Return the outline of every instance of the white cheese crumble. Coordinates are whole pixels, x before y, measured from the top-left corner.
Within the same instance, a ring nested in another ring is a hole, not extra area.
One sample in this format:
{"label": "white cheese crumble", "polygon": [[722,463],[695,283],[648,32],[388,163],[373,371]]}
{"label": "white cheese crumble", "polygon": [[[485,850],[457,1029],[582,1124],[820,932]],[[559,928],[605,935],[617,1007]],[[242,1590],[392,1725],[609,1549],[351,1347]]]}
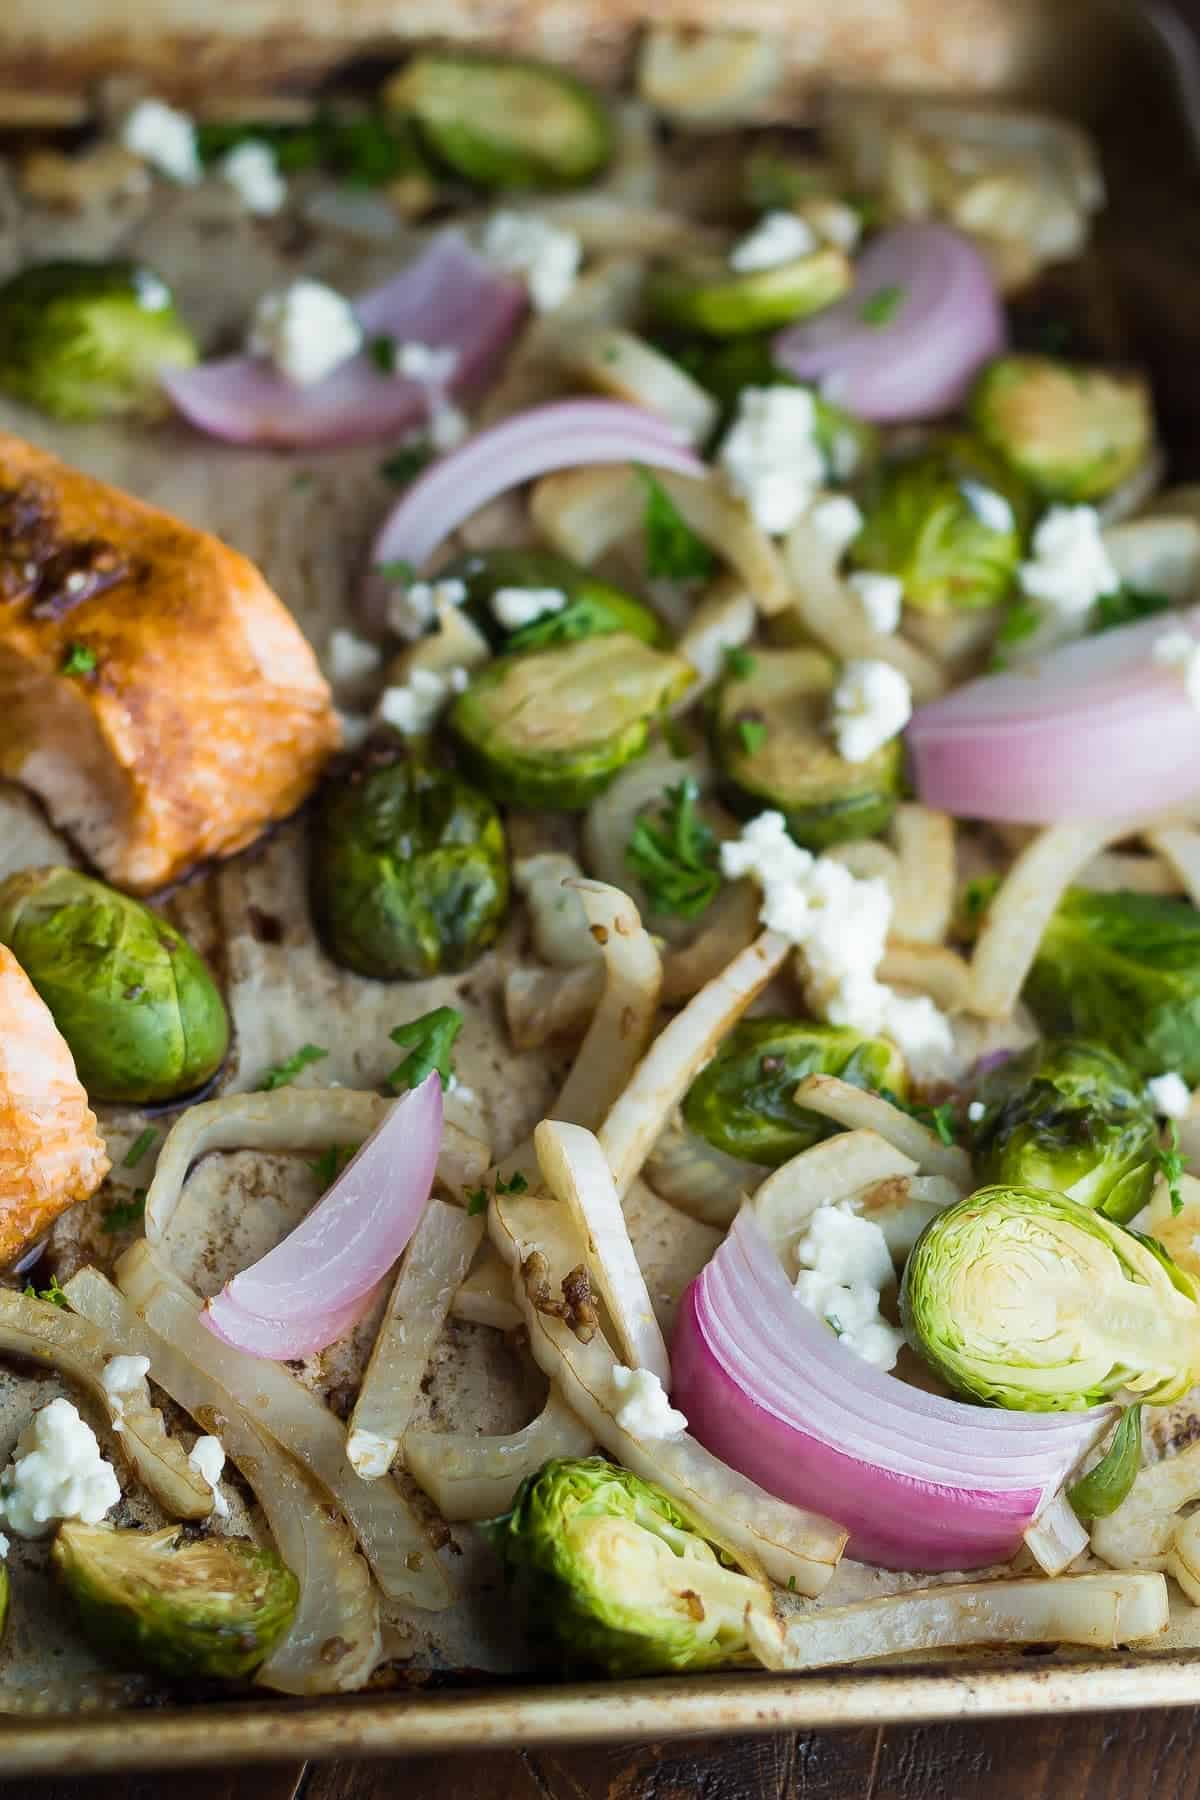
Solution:
{"label": "white cheese crumble", "polygon": [[382,662],[382,652],[379,646],[345,628],[337,628],[330,635],[327,658],[330,679],[337,685],[351,686],[362,682],[378,671]]}
{"label": "white cheese crumble", "polygon": [[567,605],[567,596],[562,590],[551,588],[540,589],[513,587],[505,587],[497,590],[492,598],[492,610],[497,622],[507,630],[515,631],[533,623],[542,618],[563,611]]}
{"label": "white cheese crumble", "polygon": [[0,1532],[0,1560],[6,1558],[10,1549],[10,1541],[8,1537]]}
{"label": "white cheese crumble", "polygon": [[790,530],[813,502],[825,479],[824,461],[816,439],[816,414],[813,396],[803,388],[780,385],[764,388],[745,387],[739,395],[738,414],[719,447],[718,460],[733,490],[744,498],[757,525],[766,533],[779,534]]}
{"label": "white cheese crumble", "polygon": [[866,761],[901,731],[912,716],[912,696],[910,684],[904,674],[888,663],[879,659],[854,659],[845,664],[832,696],[831,725],[839,753],[847,761],[858,763]]}
{"label": "white cheese crumble", "polygon": [[397,1446],[396,1442],[369,1431],[357,1429],[348,1434],[346,1450],[348,1460],[358,1475],[365,1480],[379,1479],[387,1475],[396,1453]]}
{"label": "white cheese crumble", "polygon": [[982,1120],[986,1112],[986,1104],[978,1099],[970,1102],[967,1108],[967,1117],[970,1123],[977,1123]]}
{"label": "white cheese crumble", "polygon": [[102,1372],[101,1381],[109,1406],[114,1430],[120,1434],[124,1429],[122,1421],[128,1396],[137,1392],[148,1375],[150,1367],[150,1358],[140,1355],[120,1355],[108,1360]]}
{"label": "white cheese crumble", "polygon": [[1087,506],[1051,506],[1036,528],[1032,542],[1032,560],[1022,563],[1019,575],[1024,592],[1050,610],[1069,619],[1077,619],[1088,612],[1097,599],[1120,588],[1120,578],[1104,544],[1099,515],[1095,508]]}
{"label": "white cheese crumble", "polygon": [[675,1436],[687,1429],[687,1417],[672,1406],[659,1378],[653,1371],[616,1365],[612,1372],[613,1391],[617,1403],[613,1412],[617,1426],[637,1439],[660,1439]]}
{"label": "white cheese crumble", "polygon": [[533,305],[538,312],[552,311],[563,302],[574,286],[582,258],[582,244],[576,235],[531,214],[503,209],[491,215],[483,240],[483,253],[498,268],[524,278]]}
{"label": "white cheese crumble", "polygon": [[134,105],[124,121],[121,131],[121,142],[124,148],[169,178],[186,185],[194,185],[201,180],[202,170],[197,148],[194,122],[189,115],[155,98],[146,98]]}
{"label": "white cheese crumble", "polygon": [[266,217],[278,214],[286,202],[287,184],[280,172],[275,152],[269,144],[260,140],[250,139],[236,146],[223,157],[218,166],[220,175],[235,192],[245,209],[253,215]]}
{"label": "white cheese crumble", "polygon": [[858,597],[867,621],[873,630],[882,635],[893,635],[900,624],[903,600],[903,584],[900,578],[883,572],[861,570],[848,575],[847,584]]}
{"label": "white cheese crumble", "polygon": [[1152,653],[1155,663],[1180,672],[1188,699],[1192,706],[1200,711],[1200,642],[1184,628],[1175,628],[1166,632],[1155,641]]}
{"label": "white cheese crumble", "polygon": [[738,274],[772,270],[813,252],[817,245],[816,235],[810,225],[794,213],[775,209],[764,215],[755,228],[735,245],[728,258],[730,268]]}
{"label": "white cheese crumble", "polygon": [[401,343],[397,346],[395,358],[395,371],[399,376],[424,384],[440,386],[449,382],[456,373],[460,358],[458,350],[453,347],[438,348],[416,340]]}
{"label": "white cheese crumble", "polygon": [[1186,1115],[1190,1109],[1191,1095],[1186,1084],[1177,1072],[1168,1072],[1148,1080],[1147,1087],[1152,1104],[1157,1113],[1170,1119],[1177,1119]]}
{"label": "white cheese crumble", "polygon": [[0,1477],[0,1514],[14,1532],[27,1537],[43,1537],[60,1520],[77,1519],[90,1524],[98,1524],[121,1498],[120,1486],[112,1466],[101,1457],[97,1437],[70,1402],[59,1397],[37,1411],[18,1439],[11,1462]]}
{"label": "white cheese crumble", "polygon": [[462,605],[467,599],[466,584],[457,578],[432,582],[415,582],[393,591],[388,604],[388,624],[396,634],[411,642],[417,640],[434,624],[440,610]]}
{"label": "white cheese crumble", "polygon": [[341,746],[344,750],[352,752],[362,747],[369,737],[371,727],[370,720],[363,716],[340,711],[336,714],[341,736]]}
{"label": "white cheese crumble", "polygon": [[209,1435],[197,1439],[189,1455],[189,1465],[211,1488],[213,1495],[213,1512],[217,1518],[228,1518],[230,1510],[228,1502],[220,1491],[219,1484],[226,1460],[224,1448],[217,1437]]}
{"label": "white cheese crumble", "polygon": [[363,348],[363,330],[348,299],[321,282],[302,277],[285,289],[269,292],[259,299],[247,343],[250,354],[269,359],[283,378],[297,386],[311,386],[327,378]]}
{"label": "white cheese crumble", "polygon": [[856,247],[862,232],[862,217],[858,210],[847,203],[827,198],[818,198],[806,202],[803,216],[821,240],[850,254]]}
{"label": "white cheese crumble", "polygon": [[[862,530],[864,519],[860,508],[848,494],[829,494],[818,498],[808,511],[808,520],[821,542],[827,548],[835,562],[839,561],[849,546]],[[892,577],[881,577],[888,581]]]}
{"label": "white cheese crumble", "polygon": [[444,675],[432,670],[418,667],[413,670],[407,684],[385,688],[376,707],[376,719],[406,736],[422,735],[432,730],[438,716],[451,695],[463,692],[469,684],[469,674],[463,667],[452,668]]}
{"label": "white cheese crumble", "polygon": [[881,1226],[856,1214],[849,1201],[823,1204],[813,1213],[808,1228],[795,1246],[800,1272],[793,1288],[798,1301],[829,1325],[848,1349],[883,1371],[894,1367],[905,1335],[882,1317],[880,1310],[881,1291],[895,1280],[892,1259]]}

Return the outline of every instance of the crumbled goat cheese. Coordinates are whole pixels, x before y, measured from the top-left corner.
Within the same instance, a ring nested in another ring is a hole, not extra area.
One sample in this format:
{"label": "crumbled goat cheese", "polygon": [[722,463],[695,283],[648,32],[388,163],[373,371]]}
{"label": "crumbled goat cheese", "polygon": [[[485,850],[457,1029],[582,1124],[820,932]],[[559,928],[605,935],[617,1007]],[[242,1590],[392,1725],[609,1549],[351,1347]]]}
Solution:
{"label": "crumbled goat cheese", "polygon": [[616,1365],[612,1372],[613,1391],[618,1402],[614,1412],[615,1423],[623,1430],[638,1439],[660,1439],[674,1436],[688,1429],[686,1416],[671,1406],[666,1392],[658,1376],[651,1371]]}
{"label": "crumbled goat cheese", "polygon": [[395,360],[395,372],[401,377],[432,386],[443,386],[451,380],[457,371],[460,358],[459,351],[453,347],[438,348],[419,341],[406,341],[397,346]]}
{"label": "crumbled goat cheese", "polygon": [[728,258],[730,268],[739,274],[772,270],[813,252],[818,244],[812,227],[794,213],[776,210],[767,213],[753,230],[736,244]]}
{"label": "crumbled goat cheese", "polygon": [[62,1519],[78,1519],[90,1524],[98,1524],[121,1498],[121,1489],[112,1466],[101,1457],[97,1437],[70,1402],[59,1397],[37,1411],[17,1441],[12,1460],[0,1477],[0,1514],[14,1532],[27,1537],[43,1537]]}
{"label": "crumbled goat cheese", "polygon": [[1155,641],[1152,654],[1156,664],[1178,671],[1182,678],[1188,699],[1192,706],[1200,711],[1200,642],[1185,629],[1176,628],[1166,632]]}
{"label": "crumbled goat cheese", "polygon": [[979,1100],[974,1100],[969,1103],[967,1110],[967,1117],[970,1123],[978,1123],[985,1115],[987,1109],[985,1103]]}
{"label": "crumbled goat cheese", "polygon": [[327,659],[330,678],[335,685],[353,686],[360,683],[378,671],[382,662],[382,652],[379,646],[344,628],[338,628],[332,632],[329,641]]}
{"label": "crumbled goat cheese", "polygon": [[462,667],[451,668],[444,676],[436,671],[418,667],[413,670],[407,685],[385,688],[376,707],[376,719],[405,735],[421,735],[430,731],[443,707],[452,694],[462,693],[469,684],[469,673]]}
{"label": "crumbled goat cheese", "polygon": [[122,146],[161,173],[182,184],[193,185],[201,180],[202,170],[197,149],[195,127],[190,116],[158,99],[147,98],[138,102],[125,118],[121,132]]}
{"label": "crumbled goat cheese", "polygon": [[148,1375],[150,1367],[150,1358],[140,1355],[118,1355],[107,1362],[102,1373],[101,1381],[110,1409],[114,1430],[120,1434],[124,1428],[122,1423],[127,1397],[137,1392]]}
{"label": "crumbled goat cheese", "polygon": [[325,379],[362,349],[363,330],[348,299],[319,281],[301,278],[285,289],[266,293],[258,302],[247,343],[249,353],[269,359],[282,377],[296,386],[311,386]]}
{"label": "crumbled goat cheese", "polygon": [[463,605],[467,598],[467,589],[463,580],[452,579],[433,582],[416,582],[394,590],[389,599],[387,617],[390,628],[399,636],[411,642],[420,638],[436,620],[438,613],[451,607]]}
{"label": "crumbled goat cheese", "polygon": [[499,269],[524,277],[533,306],[540,312],[550,311],[559,306],[573,288],[582,258],[582,246],[578,236],[533,215],[502,209],[492,215],[484,235],[483,252]]}
{"label": "crumbled goat cheese", "polygon": [[0,1560],[6,1558],[10,1549],[10,1540],[2,1533],[0,1533]]}
{"label": "crumbled goat cheese", "polygon": [[505,587],[496,591],[492,600],[492,610],[497,622],[507,630],[517,630],[534,623],[541,618],[564,610],[567,604],[567,596],[563,591],[552,588],[541,589],[513,587]]}
{"label": "crumbled goat cheese", "polygon": [[767,388],[747,387],[740,392],[737,416],[721,443],[717,458],[733,490],[744,498],[756,523],[765,533],[778,534],[788,531],[811,505],[824,481],[824,460],[816,440],[816,413],[812,395],[802,388],[781,385]]}
{"label": "crumbled goat cheese", "polygon": [[[846,550],[861,531],[864,523],[862,512],[854,500],[846,494],[828,494],[817,499],[808,511],[808,521],[835,562],[840,560]],[[887,581],[894,578],[882,577]]]}
{"label": "crumbled goat cheese", "polygon": [[257,140],[247,140],[227,153],[218,165],[220,175],[233,188],[245,209],[256,216],[271,216],[280,212],[287,199],[287,184],[280,172],[275,152],[268,143]]}
{"label": "crumbled goat cheese", "polygon": [[211,1488],[213,1495],[213,1512],[217,1518],[228,1518],[230,1511],[229,1505],[219,1488],[219,1483],[225,1464],[226,1458],[223,1446],[217,1437],[209,1435],[197,1439],[189,1455],[189,1465]]}
{"label": "crumbled goat cheese", "polygon": [[346,1449],[347,1458],[351,1466],[363,1480],[379,1479],[387,1475],[396,1453],[396,1442],[362,1429],[356,1429],[348,1435]]}
{"label": "crumbled goat cheese", "polygon": [[1121,581],[1103,541],[1100,520],[1096,509],[1088,506],[1052,506],[1039,523],[1032,540],[1033,558],[1021,565],[1020,578],[1024,593],[1054,613],[1069,619],[1080,619],[1102,595],[1118,590]]}
{"label": "crumbled goat cheese", "polygon": [[344,750],[352,752],[362,747],[369,737],[371,727],[369,718],[340,711],[336,714],[341,734],[341,746]]}
{"label": "crumbled goat cheese", "polygon": [[831,725],[840,755],[848,761],[858,763],[866,761],[901,731],[912,715],[911,687],[905,675],[890,664],[878,659],[858,659],[846,663],[832,696]]}
{"label": "crumbled goat cheese", "polygon": [[798,1301],[832,1327],[846,1347],[871,1364],[887,1371],[894,1367],[904,1340],[904,1333],[888,1323],[880,1313],[881,1290],[895,1281],[892,1260],[881,1226],[856,1214],[848,1201],[822,1204],[813,1214],[807,1230],[795,1245],[800,1272],[793,1288]]}
{"label": "crumbled goat cheese", "polygon": [[856,247],[863,231],[862,217],[858,210],[847,203],[826,198],[818,198],[805,203],[804,218],[821,240],[850,254]]}
{"label": "crumbled goat cheese", "polygon": [[1171,1119],[1177,1119],[1186,1115],[1190,1108],[1191,1096],[1187,1085],[1177,1072],[1168,1072],[1147,1081],[1147,1088],[1156,1113]]}
{"label": "crumbled goat cheese", "polygon": [[851,574],[847,579],[847,584],[858,597],[867,621],[873,630],[883,635],[893,635],[900,624],[903,599],[903,583],[899,578],[882,572],[863,570]]}

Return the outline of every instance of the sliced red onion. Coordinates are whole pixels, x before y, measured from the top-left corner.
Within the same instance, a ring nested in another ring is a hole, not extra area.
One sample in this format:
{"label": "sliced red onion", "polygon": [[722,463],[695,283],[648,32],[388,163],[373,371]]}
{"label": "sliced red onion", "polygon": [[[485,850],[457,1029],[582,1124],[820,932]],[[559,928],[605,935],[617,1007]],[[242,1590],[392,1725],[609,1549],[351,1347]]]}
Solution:
{"label": "sliced red onion", "polygon": [[773,345],[775,360],[798,379],[817,382],[830,400],[871,421],[893,423],[934,418],[956,409],[981,367],[1006,347],[1005,315],[985,259],[970,239],[942,225],[914,224],[896,227],[875,239],[858,262],[854,287],[840,302],[776,335]]}
{"label": "sliced red onion", "polygon": [[205,1307],[202,1320],[214,1334],[248,1354],[284,1360],[311,1354],[344,1335],[360,1315],[375,1288],[406,1247],[429,1199],[443,1132],[442,1090],[439,1078],[432,1074],[416,1089],[398,1099],[321,1200],[288,1237],[254,1265],[233,1278]]}
{"label": "sliced red onion", "polygon": [[907,1570],[969,1569],[1008,1559],[1019,1549],[1026,1530],[1113,1416],[1111,1407],[1058,1416],[1010,1413],[947,1400],[913,1388],[860,1359],[795,1298],[780,1262],[750,1212],[744,1208],[724,1242],[684,1297],[672,1348],[672,1401],[686,1412],[693,1435],[730,1465],[783,1500],[825,1513],[851,1532],[847,1553],[864,1561]]}
{"label": "sliced red onion", "polygon": [[1200,794],[1200,718],[1180,671],[1154,661],[1154,644],[1168,630],[1200,631],[1200,606],[1185,612],[1157,617],[1070,643],[1010,672],[982,677],[917,710],[907,734],[918,795],[925,805],[962,817],[1033,824],[1123,817],[1162,811]]}
{"label": "sliced red onion", "polygon": [[[245,356],[222,359],[163,376],[168,391],[179,411],[200,429],[223,440],[284,448],[343,445],[395,436],[424,423],[430,398],[425,384],[381,372],[366,348],[327,378],[308,387],[291,385],[263,359]],[[452,386],[456,392],[478,388],[512,338],[527,308],[525,284],[500,274],[471,250],[459,233],[450,230],[434,239],[425,252],[391,281],[363,297],[355,306],[367,341],[382,336],[458,352]]]}
{"label": "sliced red onion", "polygon": [[463,447],[437,461],[407,489],[387,518],[373,546],[363,608],[369,623],[382,624],[386,611],[387,589],[374,573],[383,564],[400,561],[419,568],[454,530],[483,506],[509,489],[558,469],[616,463],[639,463],[702,479],[708,471],[671,425],[656,415],[630,405],[601,399],[554,402],[519,414],[469,440]]}

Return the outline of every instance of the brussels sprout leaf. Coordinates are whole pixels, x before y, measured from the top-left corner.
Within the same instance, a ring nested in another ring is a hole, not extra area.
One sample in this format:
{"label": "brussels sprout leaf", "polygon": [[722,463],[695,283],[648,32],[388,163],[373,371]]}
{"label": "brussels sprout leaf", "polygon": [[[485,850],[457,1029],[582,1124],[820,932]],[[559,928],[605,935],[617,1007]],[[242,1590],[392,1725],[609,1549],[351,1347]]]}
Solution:
{"label": "brussels sprout leaf", "polygon": [[267,1070],[257,1091],[266,1092],[273,1091],[292,1082],[306,1067],[326,1057],[329,1053],[326,1049],[306,1043],[293,1056]]}
{"label": "brussels sprout leaf", "polygon": [[1101,595],[1093,604],[1088,617],[1088,633],[1094,635],[1169,610],[1171,604],[1168,598],[1160,593],[1123,586],[1113,592]]}
{"label": "brussels sprout leaf", "polygon": [[1111,1515],[1130,1493],[1142,1461],[1141,1402],[1126,1408],[1114,1431],[1104,1456],[1089,1472],[1067,1490],[1067,1498],[1081,1523],[1088,1525],[1095,1519]]}
{"label": "brussels sprout leaf", "polygon": [[716,837],[697,809],[698,787],[690,778],[667,790],[655,824],[650,817],[639,818],[625,850],[625,860],[644,886],[656,912],[695,919],[711,904],[721,886]]}
{"label": "brussels sprout leaf", "polygon": [[392,1041],[400,1047],[408,1048],[410,1053],[387,1077],[386,1084],[394,1089],[413,1089],[436,1070],[444,1090],[448,1087],[452,1076],[452,1049],[463,1022],[461,1013],[453,1008],[443,1006],[435,1009],[406,1025],[395,1028],[390,1034]]}
{"label": "brussels sprout leaf", "polygon": [[646,467],[636,465],[647,492],[644,516],[647,571],[650,576],[681,580],[703,579],[711,574],[715,561],[712,551],[688,526],[663,486]]}
{"label": "brussels sprout leaf", "polygon": [[63,1310],[69,1310],[69,1303],[64,1291],[60,1286],[56,1275],[52,1275],[49,1288],[37,1290],[31,1282],[23,1290],[24,1295],[54,1305]]}
{"label": "brussels sprout leaf", "polygon": [[1157,1152],[1158,1167],[1169,1188],[1172,1215],[1176,1216],[1184,1209],[1180,1183],[1187,1159],[1180,1151],[1178,1125],[1172,1120],[1166,1128],[1167,1144]]}
{"label": "brussels sprout leaf", "polygon": [[123,1168],[132,1169],[136,1167],[152,1147],[158,1136],[156,1129],[147,1127],[138,1137],[131,1146],[123,1161]]}

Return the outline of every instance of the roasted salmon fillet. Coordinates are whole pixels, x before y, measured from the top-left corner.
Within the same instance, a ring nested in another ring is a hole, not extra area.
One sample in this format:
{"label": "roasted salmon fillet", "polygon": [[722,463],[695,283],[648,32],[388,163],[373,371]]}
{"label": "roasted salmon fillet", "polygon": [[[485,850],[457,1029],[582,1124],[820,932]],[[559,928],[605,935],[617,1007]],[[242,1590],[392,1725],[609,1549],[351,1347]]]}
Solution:
{"label": "roasted salmon fillet", "polygon": [[139,893],[156,889],[204,859],[235,852],[305,799],[340,736],[330,694],[309,646],[285,607],[249,560],[225,544],[17,439],[0,433],[0,772],[38,795],[51,816],[112,883]]}
{"label": "roasted salmon fillet", "polygon": [[65,1210],[94,1193],[111,1165],[70,1052],[49,1011],[10,951],[0,944],[0,1268],[9,1264]]}

